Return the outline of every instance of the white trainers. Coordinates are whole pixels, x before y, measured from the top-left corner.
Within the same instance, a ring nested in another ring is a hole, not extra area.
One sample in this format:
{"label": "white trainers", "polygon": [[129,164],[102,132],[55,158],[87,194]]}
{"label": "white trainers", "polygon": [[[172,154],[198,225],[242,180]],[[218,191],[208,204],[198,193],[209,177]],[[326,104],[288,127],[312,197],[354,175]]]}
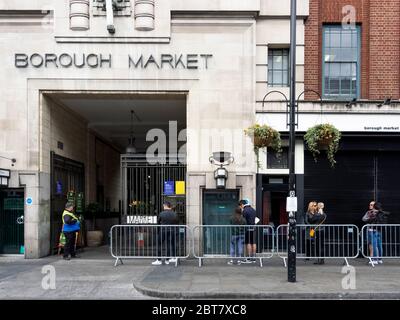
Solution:
{"label": "white trainers", "polygon": [[169,265],[170,261],[169,259],[166,259],[165,262],[166,265]]}
{"label": "white trainers", "polygon": [[168,262],[172,263],[176,263],[177,262],[177,258],[172,258],[168,260],[170,261]]}
{"label": "white trainers", "polygon": [[383,264],[383,260],[381,259],[382,260],[378,260],[379,265],[380,264]]}
{"label": "white trainers", "polygon": [[377,261],[373,260],[368,262],[370,263],[368,264],[372,265],[376,265],[379,263]]}
{"label": "white trainers", "polygon": [[150,264],[155,265],[162,265],[162,264],[161,260],[158,260],[158,259],[154,261]]}
{"label": "white trainers", "polygon": [[229,265],[233,265],[233,260],[230,260],[226,263]]}

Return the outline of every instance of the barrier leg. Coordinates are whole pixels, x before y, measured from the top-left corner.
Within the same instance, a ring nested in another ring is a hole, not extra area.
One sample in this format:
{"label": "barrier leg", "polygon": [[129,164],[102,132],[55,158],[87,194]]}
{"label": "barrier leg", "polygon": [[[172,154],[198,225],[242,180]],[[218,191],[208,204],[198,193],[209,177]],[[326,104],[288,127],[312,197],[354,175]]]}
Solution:
{"label": "barrier leg", "polygon": [[373,261],[371,257],[367,258],[369,259],[370,263],[373,268],[375,267],[375,263],[374,265]]}
{"label": "barrier leg", "polygon": [[202,265],[202,260],[203,259],[199,258],[199,267],[203,266]]}
{"label": "barrier leg", "polygon": [[286,258],[283,257],[282,259],[283,259],[285,269],[287,267]]}
{"label": "barrier leg", "polygon": [[260,267],[263,267],[262,258],[258,259],[260,260]]}
{"label": "barrier leg", "polygon": [[122,266],[123,262],[122,259],[118,258],[117,257],[114,265],[115,268],[118,264],[118,261],[120,261]]}
{"label": "barrier leg", "polygon": [[175,266],[176,268],[178,265],[178,263],[179,259],[177,258],[176,257]]}
{"label": "barrier leg", "polygon": [[349,264],[347,258],[344,258],[345,262],[348,268],[349,267],[351,266]]}

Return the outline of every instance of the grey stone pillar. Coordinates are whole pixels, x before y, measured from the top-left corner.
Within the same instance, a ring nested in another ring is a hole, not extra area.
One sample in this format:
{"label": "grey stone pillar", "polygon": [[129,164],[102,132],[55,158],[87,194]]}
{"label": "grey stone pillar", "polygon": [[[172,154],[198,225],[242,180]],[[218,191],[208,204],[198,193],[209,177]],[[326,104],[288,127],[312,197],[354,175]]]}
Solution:
{"label": "grey stone pillar", "polygon": [[155,8],[155,1],[153,0],[135,0],[134,16],[135,18],[135,29],[141,31],[149,31],[154,30]]}
{"label": "grey stone pillar", "polygon": [[50,176],[48,173],[28,172],[19,172],[19,186],[25,188],[25,198],[29,197],[32,198],[32,204],[28,205],[25,202],[24,209],[24,234],[25,258],[38,258],[46,256],[50,253]]}
{"label": "grey stone pillar", "polygon": [[89,0],[70,0],[70,12],[69,16],[70,22],[70,29],[72,30],[81,31],[88,30],[90,26],[89,25]]}

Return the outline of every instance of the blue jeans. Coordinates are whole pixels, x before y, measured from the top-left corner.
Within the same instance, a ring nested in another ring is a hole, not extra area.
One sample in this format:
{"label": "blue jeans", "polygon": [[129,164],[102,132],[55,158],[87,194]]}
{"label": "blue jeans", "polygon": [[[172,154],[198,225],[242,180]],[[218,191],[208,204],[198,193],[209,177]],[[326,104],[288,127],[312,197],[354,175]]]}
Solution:
{"label": "blue jeans", "polygon": [[230,249],[230,256],[233,257],[241,257],[243,256],[244,240],[244,235],[233,235],[231,236]]}
{"label": "blue jeans", "polygon": [[381,232],[374,230],[373,231],[369,230],[368,233],[368,243],[372,246],[373,256],[374,258],[378,258],[381,259],[383,254],[382,245],[382,239]]}

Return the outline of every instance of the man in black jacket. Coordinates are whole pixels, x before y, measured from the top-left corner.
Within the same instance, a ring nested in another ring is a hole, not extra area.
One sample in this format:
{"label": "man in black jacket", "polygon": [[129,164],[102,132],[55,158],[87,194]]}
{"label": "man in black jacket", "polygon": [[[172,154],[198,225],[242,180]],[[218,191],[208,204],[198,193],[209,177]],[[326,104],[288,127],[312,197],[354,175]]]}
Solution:
{"label": "man in black jacket", "polygon": [[250,227],[256,225],[256,209],[252,208],[248,199],[244,199],[239,201],[239,205],[242,210],[243,217],[246,219],[246,224],[250,226],[246,228],[245,237],[245,242],[247,249],[247,254],[249,258],[245,260],[248,263],[256,262],[256,252],[257,248],[255,227]]}
{"label": "man in black jacket", "polygon": [[[165,259],[165,264],[173,263],[177,262],[176,254],[176,238],[178,227],[172,226],[178,224],[178,218],[177,213],[173,211],[171,203],[166,200],[163,205],[164,211],[160,212],[158,222],[162,226],[159,226],[158,239],[158,247],[157,249],[158,253],[158,257],[161,258],[163,249],[164,248],[166,249],[166,253],[167,259]],[[162,260],[158,259],[151,263],[154,265],[162,265]]]}

